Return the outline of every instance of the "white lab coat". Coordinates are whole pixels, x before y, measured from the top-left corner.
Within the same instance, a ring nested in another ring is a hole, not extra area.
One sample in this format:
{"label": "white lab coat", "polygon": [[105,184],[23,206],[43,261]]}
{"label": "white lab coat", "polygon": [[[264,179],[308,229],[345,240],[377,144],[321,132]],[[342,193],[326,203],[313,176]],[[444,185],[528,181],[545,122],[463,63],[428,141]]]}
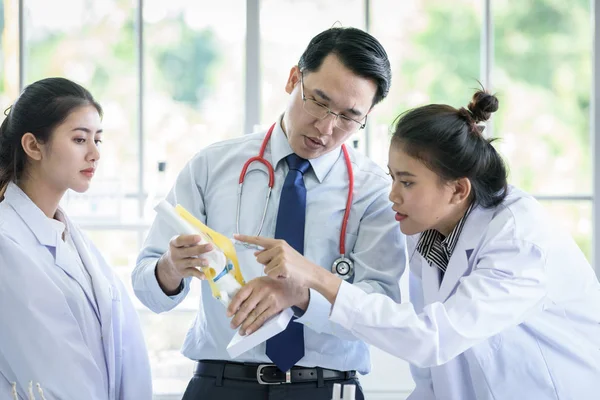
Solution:
{"label": "white lab coat", "polygon": [[376,294],[368,295],[345,283],[341,287],[331,315],[333,321],[341,324],[366,341],[411,363],[416,387],[409,400],[480,400],[531,399],[590,400],[599,398],[600,380],[600,285],[591,267],[573,240],[559,228],[555,219],[543,212],[542,207],[530,196],[512,187],[509,195],[501,205],[493,209],[474,208],[468,217],[441,284],[438,269],[430,266],[415,249],[420,235],[408,238],[411,278],[411,303],[399,304]]}
{"label": "white lab coat", "polygon": [[[33,381],[36,398],[41,398],[35,389],[36,382],[41,385],[46,399],[77,400],[146,400],[152,398],[151,377],[148,357],[137,314],[123,286],[96,248],[73,223],[67,222],[74,244],[91,279],[91,286],[78,262],[51,222],[35,204],[15,184],[10,184],[0,205],[0,338],[0,399],[11,398],[11,382],[16,382],[20,399],[27,399],[28,382]],[[101,327],[98,332],[90,327]]]}

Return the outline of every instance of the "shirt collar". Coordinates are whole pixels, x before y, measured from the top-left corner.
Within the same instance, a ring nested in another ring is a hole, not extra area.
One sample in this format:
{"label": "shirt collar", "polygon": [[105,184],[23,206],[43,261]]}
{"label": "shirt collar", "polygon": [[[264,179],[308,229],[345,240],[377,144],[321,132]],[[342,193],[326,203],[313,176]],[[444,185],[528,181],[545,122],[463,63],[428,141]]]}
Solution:
{"label": "shirt collar", "polygon": [[434,241],[440,241],[442,246],[446,251],[447,256],[451,257],[456,246],[467,218],[472,209],[474,204],[472,203],[449,235],[445,237],[437,231],[432,229],[427,230],[422,233],[417,244],[416,248],[425,258],[431,250]]}
{"label": "shirt collar", "polygon": [[457,244],[466,220],[469,214],[473,207],[473,203],[472,203],[449,235],[442,241],[442,245],[446,248],[449,256],[451,256]]}
{"label": "shirt collar", "polygon": [[58,220],[54,219],[49,219],[49,222],[53,229],[62,237],[63,235],[66,231],[66,227],[64,223]]}
{"label": "shirt collar", "polygon": [[69,230],[67,220],[65,215],[61,208],[59,207],[56,212],[54,219],[49,219],[53,227],[59,234],[61,238],[65,236],[69,235]]}
{"label": "shirt collar", "polygon": [[[276,169],[280,161],[284,160],[289,155],[293,153],[286,136],[281,126],[283,115],[276,124],[272,134],[270,142],[271,158],[274,169]],[[309,160],[313,171],[320,184],[322,182],[333,167],[340,155],[341,147],[337,148],[317,158]]]}

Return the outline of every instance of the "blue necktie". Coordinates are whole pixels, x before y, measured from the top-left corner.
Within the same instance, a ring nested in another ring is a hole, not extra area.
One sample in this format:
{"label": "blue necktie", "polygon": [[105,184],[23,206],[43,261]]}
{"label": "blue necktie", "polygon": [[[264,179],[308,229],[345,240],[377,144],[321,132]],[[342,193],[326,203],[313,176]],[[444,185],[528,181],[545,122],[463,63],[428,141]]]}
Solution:
{"label": "blue necktie", "polygon": [[[281,193],[275,233],[275,238],[284,240],[297,251],[303,255],[304,249],[305,216],[306,210],[306,191],[303,176],[310,166],[308,160],[301,158],[294,153],[286,157],[289,168]],[[287,371],[299,361],[305,355],[304,340],[304,325],[295,322],[293,317],[285,330],[267,341],[266,348],[266,354],[281,371]]]}

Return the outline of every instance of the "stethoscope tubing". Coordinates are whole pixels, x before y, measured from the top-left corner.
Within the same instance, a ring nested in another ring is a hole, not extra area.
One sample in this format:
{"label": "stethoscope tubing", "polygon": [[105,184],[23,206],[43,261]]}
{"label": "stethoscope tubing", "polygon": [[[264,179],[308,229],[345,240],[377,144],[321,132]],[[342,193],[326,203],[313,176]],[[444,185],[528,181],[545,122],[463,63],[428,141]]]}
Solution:
{"label": "stethoscope tubing", "polygon": [[[269,178],[267,194],[260,224],[255,236],[260,236],[263,228],[270,198],[274,184],[274,169],[272,165],[264,156],[265,150],[275,127],[275,122],[269,129],[263,141],[258,155],[251,158],[246,161],[243,166],[239,176],[238,197],[236,212],[236,229],[238,234],[240,231],[240,220],[241,204],[244,180],[249,168],[252,163],[257,162],[261,163],[266,167]],[[343,153],[348,174],[348,191],[346,203],[340,235],[339,246],[340,259],[335,261],[344,260],[352,268],[351,261],[345,258],[345,236],[353,199],[354,179],[353,170],[349,153],[344,143],[341,147]]]}

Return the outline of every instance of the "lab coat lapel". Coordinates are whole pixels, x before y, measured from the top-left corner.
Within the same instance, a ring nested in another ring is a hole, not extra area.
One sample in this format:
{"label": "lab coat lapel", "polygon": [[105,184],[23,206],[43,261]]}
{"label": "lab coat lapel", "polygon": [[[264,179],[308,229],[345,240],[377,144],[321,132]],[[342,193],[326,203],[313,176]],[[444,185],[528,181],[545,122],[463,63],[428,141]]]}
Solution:
{"label": "lab coat lapel", "polygon": [[416,249],[422,234],[407,236],[407,248],[410,255],[409,263],[411,266],[411,270],[415,272],[420,278],[422,283],[423,297],[424,304],[429,304],[437,301],[437,298],[439,290],[440,280],[439,273],[436,267],[430,265],[427,261]]}
{"label": "lab coat lapel", "polygon": [[74,243],[81,257],[82,261],[91,277],[95,297],[100,314],[102,326],[108,325],[110,328],[110,322],[112,319],[112,287],[103,270],[91,253],[85,240],[81,234],[77,229],[73,229],[71,233]]}
{"label": "lab coat lapel", "polygon": [[114,356],[115,352],[114,348],[115,344],[113,332],[113,297],[118,296],[118,293],[105,274],[105,265],[100,265],[103,261],[94,257],[90,250],[88,243],[79,230],[71,225],[69,227],[74,244],[78,251],[83,263],[91,277],[93,290],[91,301],[94,301],[99,313],[99,318],[101,326],[104,351],[108,369],[109,381],[112,387],[115,381],[115,361]]}
{"label": "lab coat lapel", "polygon": [[62,238],[58,237],[56,243],[56,247],[54,248],[55,264],[60,268],[68,275],[77,282],[82,289],[93,308],[99,319],[98,310],[95,303],[93,294],[91,291],[92,288],[88,285],[84,274],[75,257],[77,257],[69,248],[68,244],[63,241]]}
{"label": "lab coat lapel", "polygon": [[423,290],[424,304],[429,304],[433,302],[437,301],[437,298],[440,285],[440,278],[438,269],[434,266],[432,266],[417,252],[416,256],[418,257],[420,261],[422,266],[421,270],[423,286]]}
{"label": "lab coat lapel", "polygon": [[466,220],[456,246],[450,259],[439,289],[438,300],[442,302],[446,300],[453,292],[462,277],[469,273],[473,263],[471,258],[474,248],[478,246],[483,237],[483,233],[487,230],[487,227],[493,216],[493,209],[484,209],[478,205],[472,209]]}

